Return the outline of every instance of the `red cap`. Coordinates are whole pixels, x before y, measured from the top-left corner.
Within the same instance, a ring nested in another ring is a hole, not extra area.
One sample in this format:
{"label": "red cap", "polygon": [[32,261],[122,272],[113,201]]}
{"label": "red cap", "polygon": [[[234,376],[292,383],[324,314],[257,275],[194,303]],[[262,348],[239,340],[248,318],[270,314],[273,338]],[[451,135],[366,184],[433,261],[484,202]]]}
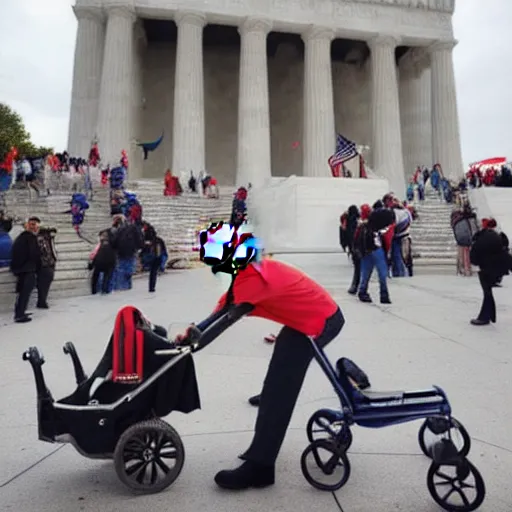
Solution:
{"label": "red cap", "polygon": [[368,204],[363,204],[360,209],[361,219],[363,220],[367,220],[369,217],[372,211],[372,209],[370,205]]}

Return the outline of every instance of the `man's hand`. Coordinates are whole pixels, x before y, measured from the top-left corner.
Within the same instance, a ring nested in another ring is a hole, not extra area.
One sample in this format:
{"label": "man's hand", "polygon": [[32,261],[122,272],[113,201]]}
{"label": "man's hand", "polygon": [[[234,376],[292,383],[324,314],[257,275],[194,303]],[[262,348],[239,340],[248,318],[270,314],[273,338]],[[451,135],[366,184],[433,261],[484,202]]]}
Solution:
{"label": "man's hand", "polygon": [[175,343],[178,345],[182,345],[184,346],[189,345],[198,341],[198,333],[200,336],[200,333],[196,327],[196,326],[192,324],[186,330],[183,334],[178,334],[175,339]]}

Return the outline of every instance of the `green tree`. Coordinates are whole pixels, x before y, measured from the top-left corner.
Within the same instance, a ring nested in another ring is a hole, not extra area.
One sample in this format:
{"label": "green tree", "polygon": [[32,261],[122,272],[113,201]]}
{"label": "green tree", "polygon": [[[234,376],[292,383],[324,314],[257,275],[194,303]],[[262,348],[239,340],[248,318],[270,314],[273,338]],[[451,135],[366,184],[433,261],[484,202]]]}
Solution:
{"label": "green tree", "polygon": [[52,148],[36,147],[30,139],[30,135],[26,129],[22,119],[20,115],[5,103],[0,103],[0,161],[3,157],[13,147],[18,148],[18,154],[33,157],[42,156],[53,150]]}

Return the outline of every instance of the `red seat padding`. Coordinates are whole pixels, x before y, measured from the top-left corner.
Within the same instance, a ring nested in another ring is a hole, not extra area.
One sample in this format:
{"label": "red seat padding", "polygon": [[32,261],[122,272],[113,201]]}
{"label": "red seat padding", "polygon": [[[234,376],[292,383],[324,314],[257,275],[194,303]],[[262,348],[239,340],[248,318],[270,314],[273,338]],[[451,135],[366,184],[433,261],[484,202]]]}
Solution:
{"label": "red seat padding", "polygon": [[144,319],[140,311],[136,308],[132,306],[125,306],[117,314],[114,330],[113,339],[113,359],[112,378],[113,382],[133,384],[140,383],[143,378],[143,353],[144,333],[141,327],[141,323]]}

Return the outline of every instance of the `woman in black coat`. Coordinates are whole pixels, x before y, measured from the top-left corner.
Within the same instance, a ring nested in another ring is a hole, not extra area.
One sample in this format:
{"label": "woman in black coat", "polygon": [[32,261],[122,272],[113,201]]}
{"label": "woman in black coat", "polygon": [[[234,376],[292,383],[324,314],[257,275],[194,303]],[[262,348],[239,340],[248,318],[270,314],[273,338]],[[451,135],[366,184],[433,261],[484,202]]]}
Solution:
{"label": "woman in black coat", "polygon": [[480,267],[479,278],[483,293],[483,300],[480,312],[476,319],[472,319],[470,323],[478,326],[487,325],[491,322],[496,323],[496,306],[492,291],[492,288],[496,286],[503,276],[508,274],[512,267],[512,257],[509,252],[507,235],[497,233],[494,229],[497,222],[493,219],[483,219],[482,222],[483,229],[476,233],[474,237],[470,253],[470,259],[472,264]]}

